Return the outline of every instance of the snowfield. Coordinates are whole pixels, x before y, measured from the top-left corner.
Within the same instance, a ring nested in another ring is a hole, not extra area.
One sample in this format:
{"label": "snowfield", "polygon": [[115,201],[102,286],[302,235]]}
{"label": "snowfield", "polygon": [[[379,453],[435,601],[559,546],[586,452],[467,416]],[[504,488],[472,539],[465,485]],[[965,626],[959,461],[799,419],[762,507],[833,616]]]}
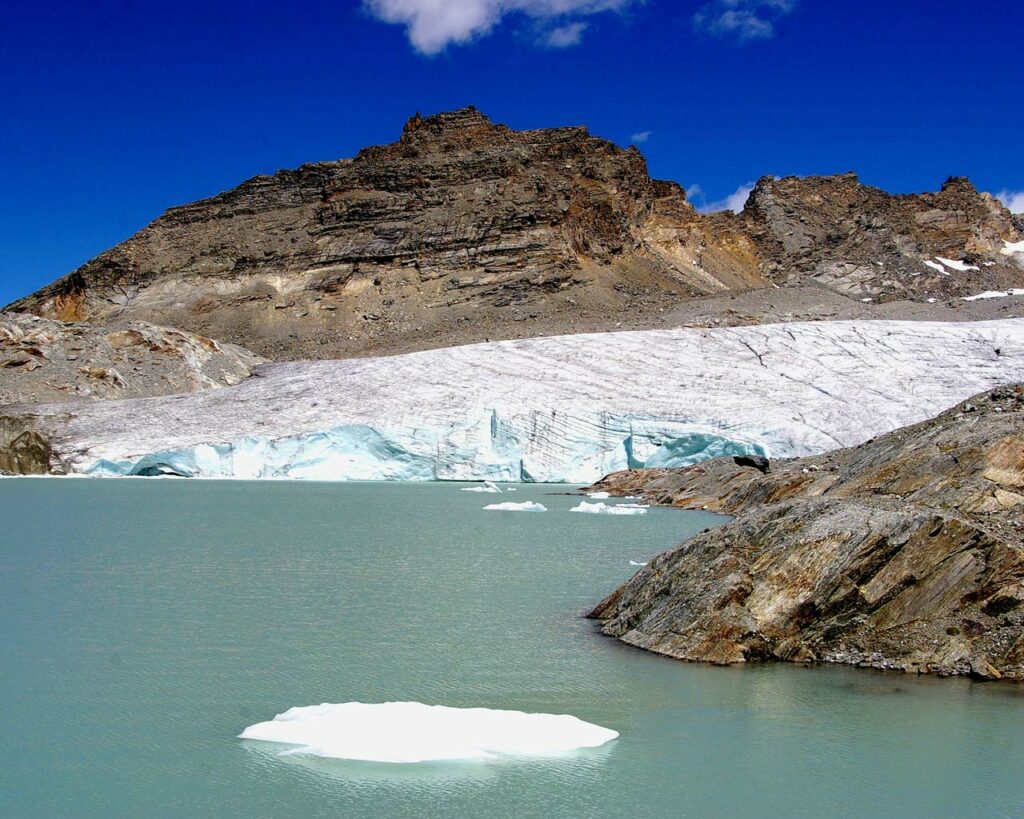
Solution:
{"label": "snowfield", "polygon": [[629,467],[685,465],[723,454],[805,455],[861,442],[883,432],[925,419],[978,392],[1000,384],[1024,380],[1024,319],[969,323],[885,322],[818,322],[721,329],[687,329],[576,335],[478,344],[391,357],[264,365],[238,386],[160,398],[16,408],[21,415],[35,416],[67,471],[95,475],[175,474],[200,477],[407,480],[590,482],[613,470]]}

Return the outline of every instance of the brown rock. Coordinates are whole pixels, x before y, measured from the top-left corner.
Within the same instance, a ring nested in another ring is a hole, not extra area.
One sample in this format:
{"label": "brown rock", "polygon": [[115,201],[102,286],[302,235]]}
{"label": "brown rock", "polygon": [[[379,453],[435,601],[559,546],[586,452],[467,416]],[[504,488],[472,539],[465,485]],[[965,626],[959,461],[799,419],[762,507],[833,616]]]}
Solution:
{"label": "brown rock", "polygon": [[[686,660],[739,662],[762,659],[802,662],[814,660],[945,675],[1024,679],[1024,509],[1006,498],[1018,478],[1016,463],[1024,437],[1024,389],[987,392],[925,423],[891,433],[861,446],[810,459],[775,460],[771,473],[738,467],[728,458],[681,470],[640,470],[610,475],[593,488],[738,515],[733,521],[657,557],[590,614],[605,621],[604,631],[634,645]],[[979,502],[996,494],[1004,501],[990,505]]]}
{"label": "brown rock", "polygon": [[[795,300],[827,292],[830,302],[811,301],[810,318],[826,317],[867,297],[880,301],[948,299],[990,289],[1024,286],[1024,259],[1000,254],[1004,240],[1020,241],[1021,230],[1003,206],[962,179],[951,179],[939,193],[896,197],[859,183],[855,175],[760,180],[743,214],[698,215],[676,183],[651,180],[642,155],[593,136],[580,127],[515,132],[471,108],[408,121],[397,143],[365,149],[352,159],[322,162],[250,180],[216,197],[171,209],[142,231],[48,287],[14,304],[13,309],[68,321],[144,320],[232,341],[275,360],[396,352],[491,339],[687,322],[689,299],[768,288],[757,303],[781,299],[775,287],[812,288]],[[939,255],[978,269],[944,276],[923,263]],[[749,314],[715,312],[699,321],[712,325],[760,320],[761,307]]]}

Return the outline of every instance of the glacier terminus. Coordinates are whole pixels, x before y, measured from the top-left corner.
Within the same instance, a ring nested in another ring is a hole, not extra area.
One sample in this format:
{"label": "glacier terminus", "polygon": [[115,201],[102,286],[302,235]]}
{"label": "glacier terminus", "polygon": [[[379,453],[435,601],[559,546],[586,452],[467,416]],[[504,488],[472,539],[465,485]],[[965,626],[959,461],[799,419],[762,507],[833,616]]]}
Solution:
{"label": "glacier terminus", "polygon": [[715,329],[688,328],[547,337],[476,344],[387,357],[267,364],[237,386],[155,398],[15,408],[17,414],[49,439],[57,472],[102,476],[167,475],[213,478],[261,479],[587,482],[626,467],[682,466],[720,455],[800,456],[857,444],[881,433],[923,420],[982,390],[1024,379],[1024,319],[969,323],[870,321],[798,323]]}

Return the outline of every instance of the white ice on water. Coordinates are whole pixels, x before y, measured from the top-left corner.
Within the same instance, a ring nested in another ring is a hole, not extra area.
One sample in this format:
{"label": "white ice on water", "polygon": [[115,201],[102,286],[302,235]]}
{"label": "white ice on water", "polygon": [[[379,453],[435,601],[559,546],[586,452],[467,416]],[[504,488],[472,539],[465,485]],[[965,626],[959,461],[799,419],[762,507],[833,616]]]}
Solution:
{"label": "white ice on water", "polygon": [[582,501],[580,504],[570,510],[570,512],[609,515],[642,515],[647,513],[647,507],[631,504],[626,504],[614,506],[610,506],[602,502],[592,503]]}
{"label": "white ice on water", "polygon": [[492,481],[486,481],[483,486],[468,487],[462,488],[462,491],[480,493],[501,493],[502,490]]}
{"label": "white ice on water", "polygon": [[711,457],[757,454],[779,457],[812,454],[857,443],[895,428],[924,420],[982,390],[1024,379],[1024,319],[970,323],[864,321],[800,323],[713,329],[697,328],[575,335],[477,344],[390,357],[271,364],[237,386],[142,400],[92,402],[33,409],[52,430],[53,452],[73,472],[111,476],[170,471],[184,476],[337,480],[424,480],[589,483],[609,472],[632,467],[683,467]]}
{"label": "white ice on water", "polygon": [[587,493],[588,497],[596,499],[606,499],[610,497],[610,493],[606,492],[598,491],[596,492],[591,492]]}
{"label": "white ice on water", "polygon": [[630,559],[629,564],[634,567],[642,567],[647,565],[647,562],[639,562],[631,560]]}
{"label": "white ice on water", "polygon": [[457,708],[413,702],[393,702],[373,704],[349,703],[292,708],[271,720],[247,727],[239,737],[294,746],[284,754],[305,754],[331,758],[389,763],[415,763],[458,760],[487,760],[505,757],[540,757],[562,755],[581,749],[598,747],[618,737],[618,732],[580,720],[574,716],[476,708]]}
{"label": "white ice on water", "polygon": [[548,511],[546,507],[539,503],[531,502],[527,501],[522,503],[508,502],[493,504],[484,507],[484,510],[497,511],[512,511],[535,512],[544,512]]}

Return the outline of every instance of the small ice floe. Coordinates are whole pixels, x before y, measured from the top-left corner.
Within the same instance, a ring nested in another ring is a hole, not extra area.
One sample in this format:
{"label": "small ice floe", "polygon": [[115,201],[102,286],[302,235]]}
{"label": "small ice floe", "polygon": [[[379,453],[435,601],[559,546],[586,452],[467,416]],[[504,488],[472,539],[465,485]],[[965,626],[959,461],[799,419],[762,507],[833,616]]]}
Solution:
{"label": "small ice floe", "polygon": [[502,490],[492,481],[486,481],[483,486],[465,487],[460,491],[482,493],[501,493]]}
{"label": "small ice floe", "polygon": [[589,503],[584,501],[570,510],[570,512],[611,515],[639,515],[646,514],[647,509],[632,504],[628,505],[608,506],[602,502],[594,503]]}
{"label": "small ice floe", "polygon": [[1011,289],[1004,291],[986,291],[973,296],[963,297],[963,301],[973,301],[1003,298],[1014,296],[1024,296],[1024,289]]}
{"label": "small ice floe", "polygon": [[1013,243],[1004,240],[1004,248],[1000,251],[1003,255],[1010,256],[1014,254],[1024,254],[1024,241]]}
{"label": "small ice floe", "polygon": [[639,509],[646,509],[650,508],[650,505],[641,504],[637,503],[623,503],[618,505],[614,508]]}
{"label": "small ice floe", "polygon": [[593,492],[586,493],[588,497],[596,499],[606,499],[610,497],[610,493],[601,491]]}
{"label": "small ice floe", "polygon": [[929,260],[925,260],[924,264],[940,273],[940,274],[948,276],[949,274],[943,266],[937,262]]}
{"label": "small ice floe", "polygon": [[581,749],[598,747],[618,737],[616,731],[582,721],[575,716],[475,708],[457,708],[411,702],[392,702],[372,704],[351,702],[292,708],[271,720],[248,726],[238,738],[294,746],[279,755],[310,755],[328,758],[388,763],[416,763],[457,760],[491,760],[510,757],[541,757],[563,755]]}
{"label": "small ice floe", "polygon": [[514,487],[506,487],[506,492],[516,492],[518,488]]}
{"label": "small ice floe", "polygon": [[630,559],[629,564],[634,567],[642,567],[647,565],[647,562],[639,562],[631,560]]}
{"label": "small ice floe", "polygon": [[546,507],[539,503],[531,502],[527,501],[522,503],[508,502],[493,504],[484,507],[484,510],[497,511],[512,511],[535,512],[544,512],[548,511]]}
{"label": "small ice floe", "polygon": [[948,268],[961,272],[976,271],[980,269],[979,267],[967,264],[967,263],[961,260],[954,260],[936,256],[936,260]]}

